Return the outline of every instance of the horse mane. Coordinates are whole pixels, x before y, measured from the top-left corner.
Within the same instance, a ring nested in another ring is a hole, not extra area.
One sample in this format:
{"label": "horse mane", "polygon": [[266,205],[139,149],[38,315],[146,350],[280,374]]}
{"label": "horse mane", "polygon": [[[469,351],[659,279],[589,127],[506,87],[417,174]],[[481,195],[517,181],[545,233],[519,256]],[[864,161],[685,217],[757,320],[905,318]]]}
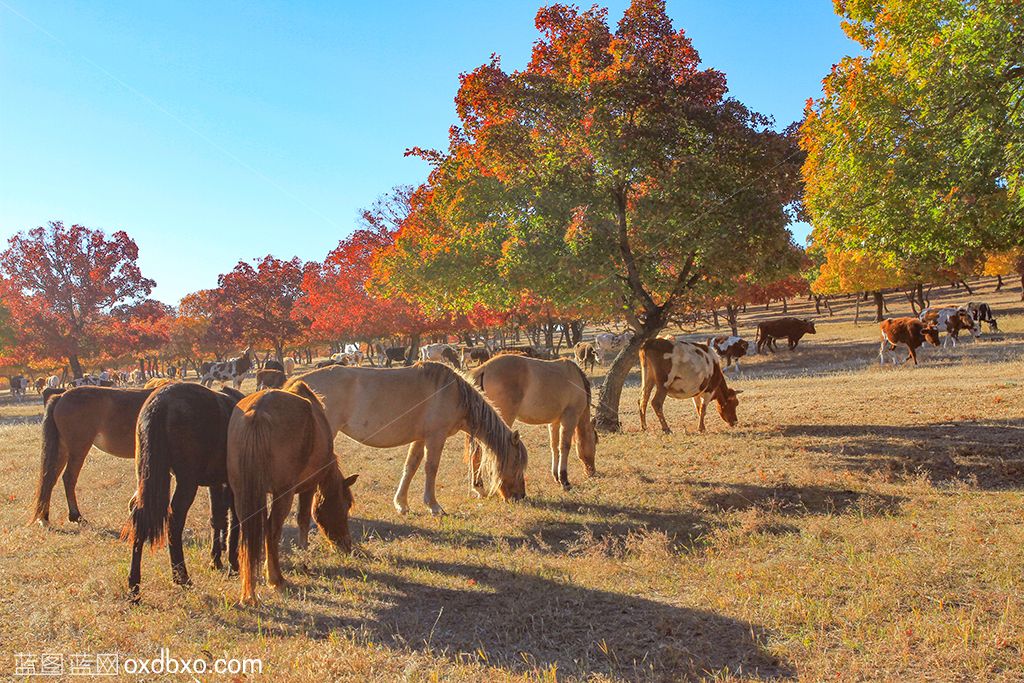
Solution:
{"label": "horse mane", "polygon": [[[487,471],[491,480],[491,491],[495,490],[501,481],[510,479],[527,466],[525,454],[520,453],[519,443],[514,440],[514,432],[506,425],[482,391],[470,383],[459,373],[444,364],[433,362],[423,362],[418,364],[435,383],[444,386],[453,384],[458,393],[459,406],[465,410],[470,440],[480,439],[486,448],[480,469]],[[478,376],[475,381],[482,386],[482,377]]]}
{"label": "horse mane", "polygon": [[588,407],[592,407],[592,388],[591,383],[582,368],[574,362],[570,361],[565,361],[577,371],[580,377],[584,391],[585,391]]}

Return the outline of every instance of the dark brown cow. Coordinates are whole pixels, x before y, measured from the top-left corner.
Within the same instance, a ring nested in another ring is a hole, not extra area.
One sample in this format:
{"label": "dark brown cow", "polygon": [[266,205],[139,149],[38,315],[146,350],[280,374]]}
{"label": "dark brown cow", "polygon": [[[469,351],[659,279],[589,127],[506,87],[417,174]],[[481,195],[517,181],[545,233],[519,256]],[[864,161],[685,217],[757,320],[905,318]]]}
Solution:
{"label": "dark brown cow", "polygon": [[806,319],[801,319],[793,317],[784,317],[758,323],[756,342],[757,353],[763,353],[765,348],[776,351],[775,340],[787,337],[789,349],[792,350],[796,348],[801,338],[806,334],[815,334],[816,330],[813,321]]}
{"label": "dark brown cow", "polygon": [[880,364],[884,365],[885,353],[889,352],[893,354],[892,358],[894,366],[897,361],[894,352],[897,344],[905,344],[909,350],[909,355],[903,362],[913,359],[915,365],[917,365],[917,350],[926,341],[935,346],[939,346],[939,331],[934,323],[926,323],[915,317],[904,317],[900,318],[883,320],[880,324],[882,335],[882,340],[879,351]]}
{"label": "dark brown cow", "polygon": [[283,370],[271,369],[263,369],[256,372],[257,389],[279,389],[283,386],[287,378]]}

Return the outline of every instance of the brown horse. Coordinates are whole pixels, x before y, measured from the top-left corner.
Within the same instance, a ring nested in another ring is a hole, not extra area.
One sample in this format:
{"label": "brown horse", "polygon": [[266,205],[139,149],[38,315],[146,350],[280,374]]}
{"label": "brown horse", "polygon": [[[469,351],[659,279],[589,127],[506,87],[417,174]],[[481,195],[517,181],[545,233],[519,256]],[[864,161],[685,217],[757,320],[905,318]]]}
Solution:
{"label": "brown horse", "polygon": [[[351,551],[351,539],[348,526],[348,513],[353,501],[350,489],[359,475],[343,478],[333,447],[333,434],[328,424],[321,401],[302,380],[291,382],[287,391],[269,389],[255,393],[239,402],[230,419],[227,447],[227,471],[241,528],[241,551],[242,603],[255,603],[255,584],[264,545],[266,549],[268,583],[277,589],[286,583],[280,570],[279,549],[282,529],[295,493],[299,494],[300,545],[306,545],[311,505],[313,518],[330,542],[347,553]],[[267,512],[267,494],[271,496],[269,520]]]}
{"label": "brown horse", "polygon": [[448,437],[461,430],[480,439],[485,446],[481,473],[486,479],[489,494],[497,490],[505,500],[525,498],[524,470],[527,463],[527,452],[517,433],[509,429],[482,393],[449,367],[438,363],[426,362],[409,367],[389,369],[371,368],[328,367],[302,375],[301,380],[324,399],[325,412],[333,435],[340,431],[359,443],[378,448],[388,448],[410,444],[403,475],[393,501],[400,514],[408,511],[408,487],[426,453],[424,501],[433,514],[444,514],[435,497],[435,481],[444,445]]}
{"label": "brown horse", "polygon": [[[144,544],[160,544],[167,536],[174,583],[182,585],[190,584],[183,554],[182,533],[188,513],[200,485],[209,487],[214,530],[213,559],[215,567],[221,568],[220,556],[227,534],[227,512],[230,506],[230,494],[227,489],[226,451],[228,424],[235,405],[245,395],[226,386],[218,392],[195,383],[171,383],[153,392],[140,409],[136,431],[136,463],[138,488],[130,504],[131,514],[123,533],[132,546],[129,589],[133,596],[137,595],[141,577],[141,555]],[[229,561],[233,568],[237,567],[236,545],[232,537],[229,550]],[[169,494],[172,473],[176,482],[173,497]]]}
{"label": "brown horse", "polygon": [[55,395],[44,395],[46,403],[42,425],[42,461],[32,520],[45,524],[49,522],[49,508],[53,488],[62,471],[70,521],[79,523],[82,519],[76,496],[76,484],[86,456],[93,445],[103,451],[120,458],[133,458],[135,453],[135,423],[141,407],[153,390],[121,389],[86,386],[69,389]]}
{"label": "brown horse", "polygon": [[[575,438],[576,453],[589,476],[594,474],[597,436],[591,416],[591,385],[583,371],[571,359],[539,360],[520,355],[507,354],[496,356],[471,372],[475,386],[485,394],[505,422],[511,426],[516,420],[529,424],[547,424],[549,429],[553,479],[568,491],[571,487],[568,479],[567,468],[570,447]],[[479,454],[473,443],[471,450],[470,466],[474,488],[479,485],[477,473]]]}

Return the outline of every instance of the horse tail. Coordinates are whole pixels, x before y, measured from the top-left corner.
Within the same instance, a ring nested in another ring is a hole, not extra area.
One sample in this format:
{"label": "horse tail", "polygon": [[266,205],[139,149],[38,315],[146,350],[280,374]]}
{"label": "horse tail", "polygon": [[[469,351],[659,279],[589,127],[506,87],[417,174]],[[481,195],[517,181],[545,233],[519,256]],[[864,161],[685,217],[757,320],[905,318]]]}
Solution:
{"label": "horse tail", "polygon": [[61,396],[56,394],[46,403],[42,428],[42,455],[39,479],[35,499],[34,510],[31,522],[46,522],[48,517],[50,498],[58,477],[63,467],[60,457],[60,433],[55,420],[54,413]]}
{"label": "horse tail", "polygon": [[267,520],[266,502],[269,485],[268,477],[270,448],[270,427],[267,416],[254,407],[243,413],[242,442],[238,451],[238,470],[241,476],[241,481],[237,488],[233,488],[236,515],[240,522],[240,568],[243,596],[252,596],[259,572],[265,540],[265,527]]}
{"label": "horse tail", "polygon": [[139,415],[136,436],[137,489],[131,504],[130,518],[122,532],[122,538],[133,544],[137,542],[159,545],[165,540],[169,513],[170,491],[170,456],[171,444],[166,430],[167,410],[163,401],[147,401]]}

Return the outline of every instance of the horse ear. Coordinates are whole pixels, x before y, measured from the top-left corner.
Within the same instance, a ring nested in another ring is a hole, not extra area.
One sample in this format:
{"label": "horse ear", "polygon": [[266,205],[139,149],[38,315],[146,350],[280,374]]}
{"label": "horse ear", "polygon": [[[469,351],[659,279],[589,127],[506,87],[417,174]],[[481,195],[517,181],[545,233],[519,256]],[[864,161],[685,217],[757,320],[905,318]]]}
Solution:
{"label": "horse ear", "polygon": [[345,486],[351,487],[356,481],[359,475],[355,474],[344,479]]}
{"label": "horse ear", "polygon": [[745,390],[739,389],[738,390],[734,390],[734,394],[737,395],[741,394]]}

